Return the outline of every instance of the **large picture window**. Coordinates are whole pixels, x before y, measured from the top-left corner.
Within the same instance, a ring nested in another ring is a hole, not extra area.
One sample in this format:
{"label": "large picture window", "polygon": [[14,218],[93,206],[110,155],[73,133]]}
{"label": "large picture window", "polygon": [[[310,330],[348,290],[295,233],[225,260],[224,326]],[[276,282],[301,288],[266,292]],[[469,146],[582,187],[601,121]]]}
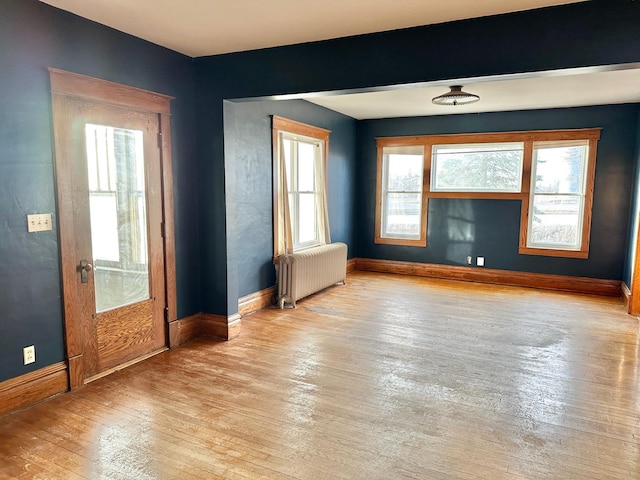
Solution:
{"label": "large picture window", "polygon": [[[597,141],[600,135],[600,129],[541,131],[378,138],[378,165],[375,242],[411,246],[426,246],[427,203],[429,198],[453,198],[521,200],[520,241],[518,252],[522,254],[588,258]],[[423,171],[421,178],[412,172],[421,167]]]}
{"label": "large picture window", "polygon": [[432,149],[431,191],[517,192],[521,192],[521,182],[524,145],[522,141],[511,143],[486,143],[442,145],[434,145]]}

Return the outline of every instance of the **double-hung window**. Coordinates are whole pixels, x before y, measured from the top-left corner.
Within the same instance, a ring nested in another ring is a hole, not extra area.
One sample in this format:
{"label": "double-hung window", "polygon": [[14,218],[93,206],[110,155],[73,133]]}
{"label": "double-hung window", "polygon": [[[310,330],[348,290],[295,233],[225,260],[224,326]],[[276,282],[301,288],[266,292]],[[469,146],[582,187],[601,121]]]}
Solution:
{"label": "double-hung window", "polygon": [[528,222],[527,248],[538,248],[556,250],[580,251],[583,243],[583,224],[585,220],[585,201],[589,146],[589,140],[570,140],[568,141],[541,141],[533,143],[533,156],[531,176],[530,211]]}
{"label": "double-hung window", "polygon": [[382,148],[379,160],[380,167],[379,172],[379,194],[376,242],[409,245],[424,245],[426,241],[426,226],[423,203],[424,163],[424,146],[387,146]]}
{"label": "double-hung window", "polygon": [[328,143],[330,131],[280,117],[273,116],[274,207],[274,257],[302,250],[330,242],[327,206],[327,194],[326,173],[328,153]]}
{"label": "double-hung window", "polygon": [[317,180],[321,176],[319,171],[322,167],[323,149],[323,142],[312,138],[282,133],[282,146],[285,159],[289,207],[291,222],[291,229],[294,251],[320,245],[319,213],[322,187]]}

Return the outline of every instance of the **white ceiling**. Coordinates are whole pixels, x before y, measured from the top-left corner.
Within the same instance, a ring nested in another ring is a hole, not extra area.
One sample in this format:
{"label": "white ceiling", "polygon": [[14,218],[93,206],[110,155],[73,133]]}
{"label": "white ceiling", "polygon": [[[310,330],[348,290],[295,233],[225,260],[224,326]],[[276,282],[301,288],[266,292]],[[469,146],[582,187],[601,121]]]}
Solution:
{"label": "white ceiling", "polygon": [[[42,0],[48,4],[193,57],[243,51],[451,21],[576,2],[579,0],[314,0]],[[385,87],[378,91],[294,95],[358,119],[364,119],[534,109],[620,103],[640,103],[640,64],[602,68],[582,69],[494,78],[452,79],[446,82],[406,86]],[[479,102],[466,106],[447,107],[432,105],[431,98],[448,90],[448,85],[461,84],[469,91],[482,97]]]}
{"label": "white ceiling", "polygon": [[308,97],[309,101],[357,119],[366,119],[490,112],[630,103],[640,103],[640,64],[603,67],[598,69],[586,68],[535,74],[495,78],[471,79],[465,82],[463,90],[480,96],[480,101],[469,105],[447,106],[435,105],[430,101],[433,97],[449,91],[448,85],[454,83],[423,86],[416,85],[405,88],[372,92]]}
{"label": "white ceiling", "polygon": [[554,5],[574,3],[581,0],[320,0],[40,0],[48,4],[193,57],[234,52],[363,34],[525,10]]}

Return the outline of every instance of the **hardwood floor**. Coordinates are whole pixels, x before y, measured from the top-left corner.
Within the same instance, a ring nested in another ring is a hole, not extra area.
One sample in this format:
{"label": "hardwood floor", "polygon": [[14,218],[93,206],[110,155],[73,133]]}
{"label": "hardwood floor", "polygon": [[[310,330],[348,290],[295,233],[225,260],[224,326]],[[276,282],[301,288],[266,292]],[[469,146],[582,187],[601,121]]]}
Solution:
{"label": "hardwood floor", "polygon": [[357,272],[350,275],[346,286],[338,286],[298,303],[297,310],[267,309],[242,319],[242,336],[224,344],[202,338],[26,410],[0,418],[0,478],[93,479],[436,479],[640,479],[640,341],[638,319],[627,315],[619,299]]}

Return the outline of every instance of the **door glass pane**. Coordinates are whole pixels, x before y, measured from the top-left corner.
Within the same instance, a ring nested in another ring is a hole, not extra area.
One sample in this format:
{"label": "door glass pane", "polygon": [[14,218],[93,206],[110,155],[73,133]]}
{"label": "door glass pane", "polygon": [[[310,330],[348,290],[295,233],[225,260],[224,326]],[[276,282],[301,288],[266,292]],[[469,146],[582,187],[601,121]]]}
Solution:
{"label": "door glass pane", "polygon": [[96,306],[97,313],[144,300],[149,298],[149,286],[146,203],[144,171],[143,131],[87,124],[85,130],[87,150],[89,197]]}

